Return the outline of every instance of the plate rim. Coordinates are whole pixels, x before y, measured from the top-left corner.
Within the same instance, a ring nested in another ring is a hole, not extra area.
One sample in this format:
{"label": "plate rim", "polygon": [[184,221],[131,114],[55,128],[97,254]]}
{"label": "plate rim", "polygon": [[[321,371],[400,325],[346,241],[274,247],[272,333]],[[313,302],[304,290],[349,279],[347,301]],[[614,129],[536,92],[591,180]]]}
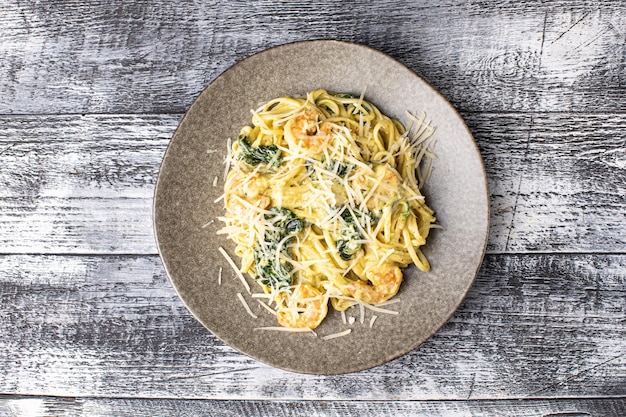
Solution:
{"label": "plate rim", "polygon": [[[459,112],[441,92],[435,88],[418,73],[396,58],[380,50],[366,44],[350,41],[334,39],[309,39],[288,42],[271,46],[257,51],[241,58],[214,77],[201,89],[187,108],[171,136],[161,159],[154,186],[151,211],[153,234],[160,260],[170,284],[181,302],[198,323],[223,343],[240,353],[254,360],[277,369],[295,373],[326,376],[339,375],[363,371],[384,365],[410,353],[428,341],[445,326],[463,304],[475,283],[481,267],[484,262],[490,231],[490,215],[491,209],[488,179],[483,158],[475,138],[464,119]],[[297,369],[267,361],[226,341],[206,325],[203,320],[182,295],[165,258],[159,237],[157,217],[157,198],[162,180],[162,171],[175,139],[192,113],[195,104],[203,94],[228,73],[240,66],[249,59],[284,48],[296,46],[302,44],[338,44],[350,48],[363,48],[385,59],[392,61],[394,65],[400,66],[421,82],[446,105],[460,121],[465,133],[469,137],[480,164],[481,180],[484,187],[485,205],[484,216],[485,228],[480,246],[480,256],[463,291],[455,308],[450,311],[436,328],[430,332],[425,333],[425,337],[416,339],[404,351],[382,358],[375,363],[354,366],[350,369],[325,372],[320,372]]]}

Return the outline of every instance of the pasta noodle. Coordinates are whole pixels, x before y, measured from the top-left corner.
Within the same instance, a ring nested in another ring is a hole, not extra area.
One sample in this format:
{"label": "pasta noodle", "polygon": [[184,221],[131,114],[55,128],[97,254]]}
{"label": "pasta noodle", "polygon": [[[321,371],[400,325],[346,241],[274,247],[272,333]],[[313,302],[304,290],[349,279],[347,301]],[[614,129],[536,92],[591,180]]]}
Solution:
{"label": "pasta noodle", "polygon": [[426,148],[433,130],[422,118],[411,118],[414,126],[407,131],[401,123],[382,114],[373,104],[353,95],[332,93],[320,89],[309,93],[304,97],[281,97],[268,102],[252,112],[252,125],[243,128],[237,140],[232,142],[223,197],[226,213],[221,219],[225,224],[219,233],[227,234],[236,244],[235,252],[241,259],[241,272],[250,274],[262,288],[276,314],[278,323],[285,328],[316,328],[326,316],[329,302],[339,312],[357,304],[377,305],[385,302],[397,293],[403,278],[402,269],[412,263],[423,272],[431,268],[421,249],[435,220],[433,210],[427,206],[418,186],[418,179],[426,178],[428,173],[420,171],[420,157],[431,154]]}

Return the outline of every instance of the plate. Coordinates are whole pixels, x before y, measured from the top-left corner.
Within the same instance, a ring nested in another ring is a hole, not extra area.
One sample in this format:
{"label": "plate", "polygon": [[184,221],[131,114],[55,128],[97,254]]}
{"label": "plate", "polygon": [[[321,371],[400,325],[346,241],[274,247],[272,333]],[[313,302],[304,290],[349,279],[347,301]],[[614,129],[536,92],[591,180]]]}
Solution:
{"label": "plate", "polygon": [[[160,256],[173,287],[194,317],[225,343],[260,362],[294,372],[326,375],[355,372],[383,364],[416,348],[438,331],[454,313],[470,289],[482,261],[488,233],[488,198],[486,177],[480,154],[470,132],[454,108],[432,87],[408,68],[381,52],[363,45],[338,41],[304,41],[277,46],[246,58],[229,68],[206,87],[187,111],[169,143],[159,172],[154,199],[154,226]],[[218,248],[222,247],[238,262],[233,254],[234,244],[215,232],[223,226],[217,217],[224,214],[223,201],[215,202],[223,192],[224,162],[228,138],[236,138],[242,126],[250,124],[252,109],[278,96],[300,95],[319,88],[358,95],[362,93],[384,113],[406,123],[405,112],[425,112],[436,128],[436,143],[432,175],[423,191],[442,228],[432,231],[423,250],[431,264],[432,270],[424,274],[413,267],[408,268],[397,298],[400,302],[388,307],[397,311],[397,315],[379,314],[371,328],[371,310],[362,320],[358,308],[349,310],[347,316],[356,319],[352,325],[343,323],[341,315],[330,308],[328,316],[314,334],[277,332],[257,328],[277,325],[274,317],[249,296]],[[257,320],[250,316],[236,294],[244,295]],[[331,339],[322,338],[346,329],[353,329],[348,336]]]}

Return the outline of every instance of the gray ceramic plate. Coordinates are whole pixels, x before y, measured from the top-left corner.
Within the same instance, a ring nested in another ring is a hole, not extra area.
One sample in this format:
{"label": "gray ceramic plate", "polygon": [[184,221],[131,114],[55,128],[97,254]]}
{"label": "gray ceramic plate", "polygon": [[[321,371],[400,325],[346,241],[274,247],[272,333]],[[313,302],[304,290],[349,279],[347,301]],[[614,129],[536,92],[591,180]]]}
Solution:
{"label": "gray ceramic plate", "polygon": [[[336,41],[306,41],[275,47],[242,60],[219,76],[202,92],[183,118],[170,143],[161,166],[155,193],[154,214],[155,230],[160,254],[171,282],[186,306],[202,324],[228,345],[266,364],[297,372],[320,374],[337,374],[358,371],[382,364],[414,349],[433,335],[455,312],[471,286],[481,263],[488,233],[488,197],[485,173],[480,155],[471,134],[458,114],[440,94],[412,71],[383,53],[361,45]],[[299,95],[318,88],[359,95],[364,89],[366,98],[388,115],[404,121],[406,111],[425,111],[436,127],[437,144],[433,175],[424,190],[428,203],[436,212],[438,223],[445,229],[433,230],[424,251],[433,268],[428,274],[409,267],[397,298],[402,301],[391,306],[399,315],[378,314],[373,327],[369,326],[372,314],[368,312],[362,325],[358,309],[347,313],[357,320],[351,325],[344,324],[339,314],[333,311],[316,331],[318,335],[255,330],[259,327],[276,325],[275,318],[250,298],[217,248],[221,246],[232,256],[234,245],[215,232],[223,225],[215,218],[223,214],[223,202],[213,203],[222,193],[227,138],[236,138],[242,126],[250,123],[252,109],[273,98],[286,95]],[[238,291],[244,295],[259,319],[252,319],[237,298]],[[321,337],[352,328],[350,336],[327,340]],[[220,267],[223,271],[222,285],[217,285]]]}

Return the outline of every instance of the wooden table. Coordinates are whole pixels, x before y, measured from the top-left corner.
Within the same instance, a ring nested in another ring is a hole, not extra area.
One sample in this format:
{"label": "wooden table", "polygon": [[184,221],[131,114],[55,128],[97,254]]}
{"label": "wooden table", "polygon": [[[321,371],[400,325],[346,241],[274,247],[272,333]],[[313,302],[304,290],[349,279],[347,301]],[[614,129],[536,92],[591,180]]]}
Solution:
{"label": "wooden table", "polygon": [[[383,2],[155,1],[4,1],[0,3],[0,416],[262,415],[355,416],[449,415],[514,416],[565,415],[626,416],[626,4],[622,1],[463,1]],[[151,212],[154,184],[165,149],[186,108],[209,82],[237,61],[272,46],[301,39],[343,39],[375,47],[404,63],[441,91],[462,114],[476,139],[486,165],[491,197],[491,229],[485,261],[466,301],[441,331],[419,348],[391,363],[355,374],[330,377],[294,374],[262,365],[224,345],[192,318],[172,289],[161,265],[153,236]]]}

